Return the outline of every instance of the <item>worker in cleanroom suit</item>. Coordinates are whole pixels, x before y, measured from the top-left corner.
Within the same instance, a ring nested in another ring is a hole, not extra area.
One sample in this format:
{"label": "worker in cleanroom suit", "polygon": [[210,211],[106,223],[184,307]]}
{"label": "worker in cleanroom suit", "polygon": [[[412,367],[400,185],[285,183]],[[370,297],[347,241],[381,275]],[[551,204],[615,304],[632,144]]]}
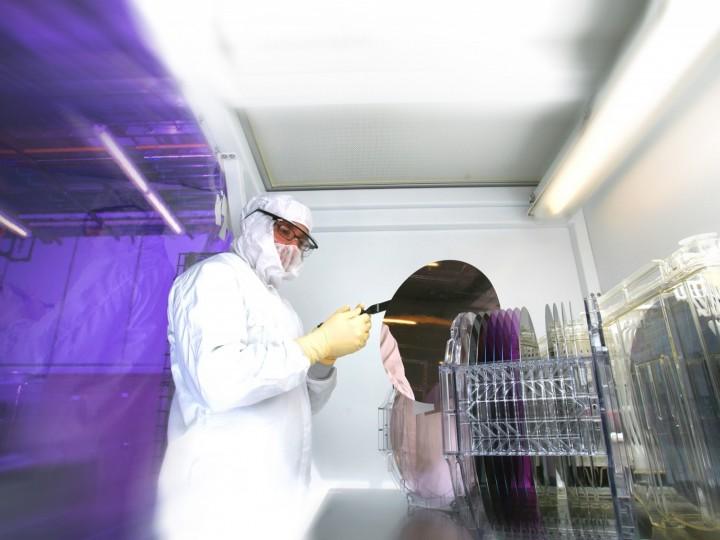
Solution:
{"label": "worker in cleanroom suit", "polygon": [[172,373],[176,388],[169,419],[168,446],[159,481],[157,527],[161,538],[183,539],[266,538],[293,538],[298,531],[293,528],[309,478],[311,451],[311,414],[322,408],[336,384],[335,358],[356,352],[366,344],[370,329],[369,316],[346,306],[336,311],[321,325],[304,336],[300,320],[288,302],[276,290],[282,281],[296,276],[308,251],[318,246],[309,234],[313,226],[309,209],[289,196],[265,195],[252,199],[244,209],[241,234],[234,240],[232,252],[215,255],[195,265],[177,278],[170,293],[168,310]]}

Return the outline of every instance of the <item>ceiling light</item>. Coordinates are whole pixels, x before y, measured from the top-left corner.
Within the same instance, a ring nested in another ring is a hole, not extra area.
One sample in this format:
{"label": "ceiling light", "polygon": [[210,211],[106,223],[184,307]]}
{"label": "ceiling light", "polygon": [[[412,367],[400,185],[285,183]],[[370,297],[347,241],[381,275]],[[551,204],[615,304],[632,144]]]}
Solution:
{"label": "ceiling light", "polygon": [[1,212],[0,213],[0,226],[1,226],[11,231],[22,238],[26,238],[31,235],[30,231],[16,220],[11,219],[9,216]]}
{"label": "ceiling light", "polygon": [[103,129],[98,129],[97,133],[99,138],[115,162],[125,174],[126,176],[141,193],[152,207],[157,211],[168,226],[177,234],[182,234],[185,232],[183,227],[164,202],[157,192],[154,191],[142,174],[133,164],[125,154],[109,132]]}
{"label": "ceiling light", "polygon": [[576,139],[553,167],[536,192],[536,200],[529,213],[540,217],[549,217],[568,213],[579,205],[605,180],[647,133],[693,67],[697,67],[707,55],[713,52],[720,34],[720,3],[679,0],[670,0],[660,3],[648,16],[647,23],[620,62],[597,101],[597,105]]}

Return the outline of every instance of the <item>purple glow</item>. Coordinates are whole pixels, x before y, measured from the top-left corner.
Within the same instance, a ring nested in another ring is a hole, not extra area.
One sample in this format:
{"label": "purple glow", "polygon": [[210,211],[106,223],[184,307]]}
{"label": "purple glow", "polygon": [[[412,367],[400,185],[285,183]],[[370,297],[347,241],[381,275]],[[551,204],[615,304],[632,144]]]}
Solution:
{"label": "purple glow", "polygon": [[67,538],[150,538],[157,472],[164,447],[164,427],[170,387],[166,361],[167,295],[183,252],[222,251],[227,244],[204,237],[150,236],[117,238],[102,236],[66,238],[55,244],[35,244],[30,261],[0,259],[0,471],[0,537]]}
{"label": "purple glow", "polygon": [[[167,401],[172,389],[166,367],[166,298],[182,252],[222,251],[227,247],[201,233],[214,229],[212,184],[193,175],[214,172],[216,163],[194,117],[180,98],[176,85],[139,36],[124,0],[60,2],[25,1],[3,2],[0,20],[0,52],[3,58],[0,118],[0,180],[3,202],[20,216],[35,238],[0,237],[0,538],[150,540],[158,466],[162,458]],[[159,197],[150,210],[136,190],[150,194],[160,181],[163,198],[181,220],[172,231],[187,227],[196,237],[160,236],[171,212],[162,213]],[[92,125],[108,125],[127,164],[121,169],[107,147],[87,142],[97,136]],[[175,158],[145,161],[143,157],[167,152]],[[179,159],[186,151],[204,154],[196,159]],[[133,168],[141,175],[126,180]]]}

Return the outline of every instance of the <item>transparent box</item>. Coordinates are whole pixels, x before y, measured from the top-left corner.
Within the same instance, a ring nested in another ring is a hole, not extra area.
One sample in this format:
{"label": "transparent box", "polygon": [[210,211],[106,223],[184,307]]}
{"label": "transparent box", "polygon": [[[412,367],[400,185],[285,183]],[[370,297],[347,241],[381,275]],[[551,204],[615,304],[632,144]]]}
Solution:
{"label": "transparent box", "polygon": [[577,357],[525,362],[498,362],[468,366],[443,364],[440,369],[444,388],[451,388],[453,377],[456,392],[450,391],[444,394],[443,410],[445,415],[444,449],[446,454],[462,454],[492,456],[537,456],[546,455],[573,456],[577,455],[592,456],[605,454],[597,394],[592,383],[592,357]]}
{"label": "transparent box", "polygon": [[680,249],[667,259],[655,261],[643,268],[599,298],[605,341],[609,351],[630,457],[635,497],[648,513],[654,526],[665,528],[684,528],[704,533],[720,532],[720,244],[716,235],[701,235],[682,242]]}

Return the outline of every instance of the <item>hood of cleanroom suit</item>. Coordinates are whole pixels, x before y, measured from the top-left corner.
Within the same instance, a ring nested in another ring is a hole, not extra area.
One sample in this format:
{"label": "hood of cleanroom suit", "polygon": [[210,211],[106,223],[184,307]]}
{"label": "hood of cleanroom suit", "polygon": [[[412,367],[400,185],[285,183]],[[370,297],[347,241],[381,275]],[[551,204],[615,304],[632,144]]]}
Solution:
{"label": "hood of cleanroom suit", "polygon": [[300,265],[295,265],[287,270],[284,269],[274,242],[272,218],[259,212],[251,213],[258,209],[268,211],[289,221],[304,225],[310,232],[312,228],[312,218],[310,210],[305,206],[290,196],[284,195],[261,195],[250,200],[243,209],[242,218],[242,228],[240,234],[233,242],[233,250],[251,266],[263,282],[271,284],[277,288],[282,281],[297,277]]}
{"label": "hood of cleanroom suit", "polygon": [[[287,510],[301,508],[298,500],[309,479],[311,459],[311,415],[325,404],[336,383],[335,367],[323,380],[309,370],[309,361],[295,340],[304,333],[298,315],[271,283],[278,262],[264,241],[265,225],[256,213],[247,219],[245,233],[238,238],[232,251],[215,255],[191,267],[176,279],[169,295],[168,320],[171,366],[175,387],[168,428],[168,445],[159,481],[156,527],[160,538],[293,538],[298,529],[284,530],[294,522]],[[311,226],[309,211],[302,215],[302,206],[284,197],[271,197],[250,202],[295,222]]]}

